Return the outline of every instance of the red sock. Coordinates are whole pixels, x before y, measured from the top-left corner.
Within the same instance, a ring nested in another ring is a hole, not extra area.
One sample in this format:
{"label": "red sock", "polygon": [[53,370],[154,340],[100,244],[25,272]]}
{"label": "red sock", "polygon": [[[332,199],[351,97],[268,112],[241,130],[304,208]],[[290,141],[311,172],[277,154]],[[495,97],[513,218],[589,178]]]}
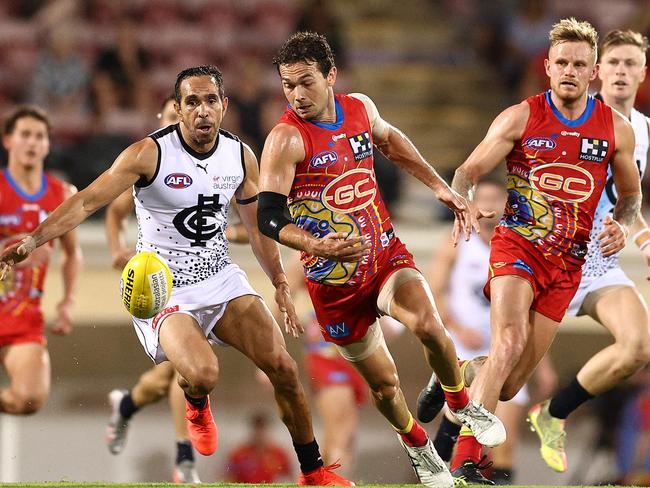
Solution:
{"label": "red sock", "polygon": [[447,404],[452,411],[464,408],[469,402],[469,397],[466,389],[462,384],[457,387],[448,387],[442,384],[442,386]]}
{"label": "red sock", "polygon": [[482,446],[478,442],[473,435],[463,435],[461,434],[458,439],[457,444],[456,451],[451,464],[451,469],[452,471],[456,469],[466,461],[471,461],[476,463],[480,462]]}
{"label": "red sock", "polygon": [[409,432],[398,432],[402,438],[405,443],[411,447],[421,447],[425,445],[428,441],[428,436],[426,432],[420,424],[414,421],[413,420],[413,424]]}

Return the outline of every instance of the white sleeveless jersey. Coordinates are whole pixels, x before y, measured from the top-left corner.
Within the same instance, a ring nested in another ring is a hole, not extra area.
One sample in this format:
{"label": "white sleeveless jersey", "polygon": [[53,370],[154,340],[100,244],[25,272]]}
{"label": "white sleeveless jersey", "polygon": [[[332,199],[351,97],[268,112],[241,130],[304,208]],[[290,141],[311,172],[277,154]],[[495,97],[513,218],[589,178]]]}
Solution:
{"label": "white sleeveless jersey", "polygon": [[242,143],[237,137],[221,129],[214,148],[206,154],[197,153],[184,142],[177,123],[150,134],[159,149],[158,166],[152,181],[134,185],[134,198],[139,231],[138,236],[137,251],[154,251],[167,261],[171,271],[174,287],[182,287],[200,282],[214,275],[231,263],[225,233],[229,203],[239,185],[244,181],[245,173]]}
{"label": "white sleeveless jersey", "polygon": [[[591,278],[602,276],[609,270],[619,267],[618,254],[606,258],[602,254],[597,236],[602,230],[605,215],[612,215],[616,203],[617,195],[610,168],[608,174],[606,185],[600,199],[594,216],[593,225],[590,235],[590,241],[588,245],[588,253],[582,269],[584,277]],[[646,117],[636,109],[632,109],[630,120],[634,131],[636,144],[634,154],[635,159],[642,179],[645,172],[649,144],[648,125]]]}
{"label": "white sleeveless jersey", "polygon": [[490,248],[478,235],[474,234],[469,241],[460,240],[456,259],[450,277],[446,303],[450,317],[455,321],[465,326],[480,332],[483,337],[483,348],[479,351],[466,351],[450,331],[456,345],[458,357],[462,358],[473,357],[488,350],[490,342],[490,303],[483,293],[483,289],[488,275]]}

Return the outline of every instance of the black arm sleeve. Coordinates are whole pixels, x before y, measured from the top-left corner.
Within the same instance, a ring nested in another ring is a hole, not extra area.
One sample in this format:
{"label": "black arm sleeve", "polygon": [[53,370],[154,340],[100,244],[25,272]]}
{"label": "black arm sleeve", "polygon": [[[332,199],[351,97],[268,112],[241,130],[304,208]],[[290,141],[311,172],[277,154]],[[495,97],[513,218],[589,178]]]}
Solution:
{"label": "black arm sleeve", "polygon": [[287,196],[274,192],[259,192],[258,211],[257,216],[259,229],[261,233],[279,242],[279,234],[281,229],[287,225],[293,222],[289,214],[287,203]]}

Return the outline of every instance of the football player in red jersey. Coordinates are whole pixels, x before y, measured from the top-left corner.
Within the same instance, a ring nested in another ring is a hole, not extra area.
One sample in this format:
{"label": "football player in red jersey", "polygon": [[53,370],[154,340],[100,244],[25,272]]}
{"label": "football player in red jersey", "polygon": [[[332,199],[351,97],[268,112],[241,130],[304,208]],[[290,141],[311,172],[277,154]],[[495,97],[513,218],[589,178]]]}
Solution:
{"label": "football player in red jersey", "polygon": [[[570,18],[555,24],[549,35],[550,47],[545,66],[551,89],[504,110],[493,122],[484,139],[456,171],[452,186],[459,194],[471,200],[472,190],[479,178],[506,159],[508,172],[508,200],[503,216],[491,242],[490,268],[485,293],[491,301],[492,340],[488,358],[472,381],[471,397],[493,411],[499,399],[510,400],[528,379],[554,339],[559,325],[578,287],[595,210],[607,179],[607,170],[611,170],[619,194],[612,218],[606,219],[600,237],[603,255],[612,255],[620,250],[640,208],[641,196],[639,172],[633,159],[634,135],[630,123],[619,113],[587,94],[587,88],[597,75],[597,34],[591,24]],[[452,466],[455,476],[472,483],[487,483],[480,473],[480,446],[469,432],[462,431]]]}
{"label": "football player in red jersey", "polygon": [[[15,414],[30,414],[39,410],[47,399],[50,389],[50,362],[44,334],[44,320],[40,304],[46,272],[53,245],[43,247],[14,269],[6,280],[0,283],[0,363],[4,366],[10,381],[9,386],[0,389],[0,412]],[[41,221],[65,199],[76,191],[71,185],[63,182],[44,171],[44,161],[50,150],[50,122],[45,112],[36,107],[19,107],[7,119],[4,125],[3,142],[8,154],[8,164],[0,173],[0,248],[4,248],[35,229]],[[63,296],[57,307],[57,319],[50,330],[59,335],[68,334],[72,329],[71,315],[77,278],[81,264],[81,253],[74,230],[61,236],[61,263],[63,278]]]}
{"label": "football player in red jersey", "polygon": [[[404,134],[381,118],[372,100],[363,94],[343,95],[333,93],[337,72],[330,47],[324,37],[314,33],[302,32],[289,37],[274,60],[290,106],[267,138],[261,159],[260,196],[258,223],[262,232],[283,244],[301,250],[307,286],[324,339],[337,345],[340,354],[353,364],[369,385],[374,403],[398,433],[398,437],[409,456],[420,480],[428,486],[454,486],[447,468],[436,452],[424,429],[412,417],[400,387],[396,368],[377,322],[378,315],[389,315],[401,322],[421,340],[427,360],[442,382],[450,408],[486,445],[497,445],[505,440],[505,430],[499,420],[479,405],[469,401],[461,379],[454,346],[441,321],[426,281],[416,268],[411,254],[396,236],[378,189],[373,168],[373,145],[432,189],[434,195],[456,214],[455,234],[462,228],[468,236],[472,224],[465,199],[459,197],[430,166]],[[286,215],[288,204],[292,218]]]}

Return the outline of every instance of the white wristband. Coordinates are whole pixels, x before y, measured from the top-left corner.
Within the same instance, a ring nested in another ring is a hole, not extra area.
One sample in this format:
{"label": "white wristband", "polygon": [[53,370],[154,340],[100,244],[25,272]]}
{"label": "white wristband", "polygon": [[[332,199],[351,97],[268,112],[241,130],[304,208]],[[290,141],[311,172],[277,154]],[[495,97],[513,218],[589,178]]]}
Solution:
{"label": "white wristband", "polygon": [[646,240],[641,244],[639,245],[639,249],[642,250],[646,247],[650,245],[650,238]]}

